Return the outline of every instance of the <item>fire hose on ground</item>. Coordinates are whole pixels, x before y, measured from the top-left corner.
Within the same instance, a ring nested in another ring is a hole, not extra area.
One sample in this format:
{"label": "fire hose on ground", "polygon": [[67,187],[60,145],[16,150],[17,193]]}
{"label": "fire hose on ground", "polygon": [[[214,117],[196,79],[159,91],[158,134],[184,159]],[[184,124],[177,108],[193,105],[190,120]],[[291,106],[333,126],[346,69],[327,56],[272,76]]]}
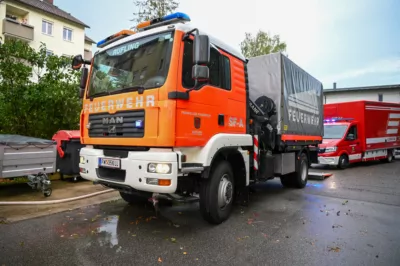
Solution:
{"label": "fire hose on ground", "polygon": [[108,189],[101,191],[97,192],[79,196],[70,198],[54,200],[38,201],[0,201],[0,206],[3,205],[41,205],[52,204],[63,203],[77,200],[91,197],[110,192],[115,191],[114,189]]}

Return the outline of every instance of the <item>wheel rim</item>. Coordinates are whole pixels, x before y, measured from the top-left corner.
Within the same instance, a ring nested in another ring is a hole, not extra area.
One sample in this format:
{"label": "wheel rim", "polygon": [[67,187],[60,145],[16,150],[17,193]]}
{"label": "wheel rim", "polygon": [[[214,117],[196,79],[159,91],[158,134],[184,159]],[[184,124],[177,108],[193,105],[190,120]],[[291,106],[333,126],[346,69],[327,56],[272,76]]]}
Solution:
{"label": "wheel rim", "polygon": [[225,207],[231,203],[232,199],[233,191],[233,187],[232,182],[228,179],[228,175],[226,174],[225,174],[221,177],[220,181],[218,193],[218,204],[221,209]]}
{"label": "wheel rim", "polygon": [[347,161],[345,157],[343,157],[341,161],[341,165],[345,167],[346,165],[347,167]]}
{"label": "wheel rim", "polygon": [[302,180],[305,181],[307,176],[307,168],[305,163],[303,162],[302,164],[301,177]]}
{"label": "wheel rim", "polygon": [[392,154],[393,153],[389,152],[388,157],[388,158],[389,163],[392,159]]}

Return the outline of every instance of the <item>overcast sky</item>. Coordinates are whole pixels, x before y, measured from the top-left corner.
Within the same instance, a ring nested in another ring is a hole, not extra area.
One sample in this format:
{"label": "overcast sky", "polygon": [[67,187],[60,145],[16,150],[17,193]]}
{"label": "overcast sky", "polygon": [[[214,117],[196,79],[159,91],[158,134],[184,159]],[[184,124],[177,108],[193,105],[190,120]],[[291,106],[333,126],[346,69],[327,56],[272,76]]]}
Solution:
{"label": "overcast sky", "polygon": [[[246,32],[256,33],[260,29],[275,34],[279,34],[282,40],[287,43],[287,52],[290,58],[301,67],[324,83],[324,88],[330,88],[335,80],[338,87],[346,87],[391,84],[400,84],[400,1],[396,0],[272,0],[248,0],[244,1],[220,0],[181,0],[177,11],[184,12],[190,16],[193,24],[207,32],[232,45],[238,47]],[[132,26],[131,18],[135,8],[132,0],[54,0],[55,5],[80,19],[91,27],[87,31],[87,35],[96,41],[100,40],[114,33]]]}

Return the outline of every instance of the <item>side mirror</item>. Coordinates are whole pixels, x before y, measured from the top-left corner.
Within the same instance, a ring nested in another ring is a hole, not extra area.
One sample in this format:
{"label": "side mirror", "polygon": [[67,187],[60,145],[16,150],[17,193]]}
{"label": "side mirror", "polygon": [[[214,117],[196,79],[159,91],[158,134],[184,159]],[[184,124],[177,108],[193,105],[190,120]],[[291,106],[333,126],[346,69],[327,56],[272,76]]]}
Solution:
{"label": "side mirror", "polygon": [[88,68],[84,67],[82,69],[80,85],[80,90],[79,97],[82,99],[84,96],[85,89],[88,77]]}
{"label": "side mirror", "polygon": [[198,65],[209,64],[210,60],[210,44],[209,37],[206,35],[200,35],[196,34],[194,39],[193,46],[194,51],[193,52],[194,57],[193,58],[193,64]]}
{"label": "side mirror", "polygon": [[346,139],[351,141],[354,140],[355,140],[355,135],[353,134],[348,134],[347,138]]}
{"label": "side mirror", "polygon": [[84,63],[84,59],[83,59],[82,55],[76,55],[72,60],[72,68],[73,70],[77,70],[81,68],[82,64]]}
{"label": "side mirror", "polygon": [[202,35],[196,34],[194,39],[193,46],[193,63],[194,65],[192,69],[192,78],[196,80],[208,80],[209,78],[209,69],[207,65],[209,64],[210,60],[210,44],[209,37],[206,35]]}

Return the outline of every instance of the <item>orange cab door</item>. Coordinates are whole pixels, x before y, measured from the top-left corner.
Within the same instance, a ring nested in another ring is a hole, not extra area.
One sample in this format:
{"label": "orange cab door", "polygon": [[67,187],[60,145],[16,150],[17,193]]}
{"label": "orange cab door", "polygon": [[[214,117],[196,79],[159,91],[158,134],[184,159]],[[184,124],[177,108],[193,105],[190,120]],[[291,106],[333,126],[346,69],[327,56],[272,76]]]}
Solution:
{"label": "orange cab door", "polygon": [[[190,92],[188,100],[177,99],[176,126],[176,146],[204,146],[211,137],[219,133],[245,133],[246,125],[246,99],[244,77],[244,66],[242,62],[212,45],[211,44],[209,71],[210,77],[208,82],[203,82],[199,89]],[[193,54],[193,41],[190,39],[182,41],[180,62],[177,86],[177,90],[182,92],[188,89],[195,87],[195,82],[192,78]],[[239,71],[243,71],[239,75],[242,79],[242,83],[232,78]],[[242,67],[235,70],[237,64]]]}

